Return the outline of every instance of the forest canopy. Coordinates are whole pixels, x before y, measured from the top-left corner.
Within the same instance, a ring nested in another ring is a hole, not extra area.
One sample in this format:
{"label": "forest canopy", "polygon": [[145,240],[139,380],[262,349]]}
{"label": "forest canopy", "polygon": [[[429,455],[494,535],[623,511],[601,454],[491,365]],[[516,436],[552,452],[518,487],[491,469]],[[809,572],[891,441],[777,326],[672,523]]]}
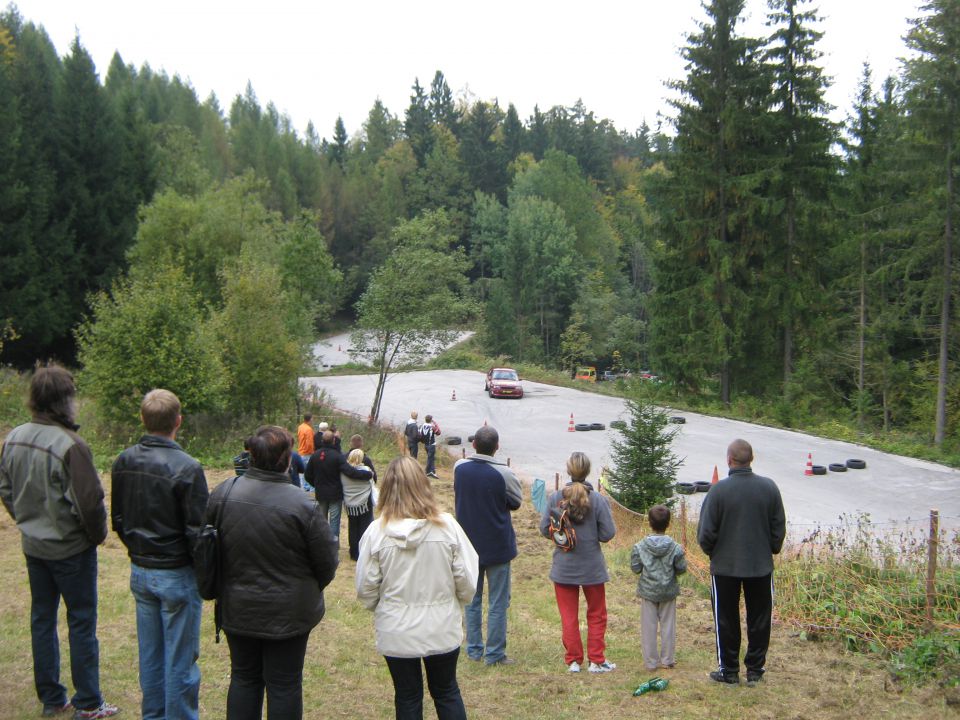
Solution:
{"label": "forest canopy", "polygon": [[[23,18],[12,4],[0,16],[0,292],[1,362],[23,368],[52,357],[71,364],[85,359],[107,378],[95,344],[98,318],[125,328],[125,303],[139,303],[160,277],[187,289],[186,309],[206,325],[190,342],[209,337],[237,348],[232,373],[258,365],[238,354],[249,312],[276,328],[287,357],[275,370],[287,372],[305,359],[309,342],[337,316],[355,318],[358,300],[398,250],[398,228],[417,228],[415,219],[442,211],[453,250],[463,254],[464,281],[483,346],[490,355],[562,369],[575,362],[653,371],[687,397],[708,394],[726,404],[748,397],[772,403],[787,426],[824,409],[865,429],[904,429],[956,444],[960,422],[955,220],[960,110],[960,15],[957,0],[931,0],[911,23],[902,74],[876,80],[865,62],[858,96],[840,126],[830,120],[818,17],[809,0],[768,0],[767,35],[754,38],[741,33],[743,0],[710,0],[683,44],[686,76],[670,79],[677,96],[669,129],[619,129],[578,102],[520,116],[512,103],[455,97],[440,69],[426,85],[413,77],[409,105],[396,113],[375,100],[360,131],[351,137],[339,119],[326,138],[312,125],[300,136],[271,101],[263,106],[250,85],[225,108],[214,95],[201,100],[188,82],[114,56],[102,80],[79,36],[60,58],[43,28]],[[248,387],[232,400],[253,412],[296,383]],[[197,394],[204,404],[224,402],[219,387]]]}

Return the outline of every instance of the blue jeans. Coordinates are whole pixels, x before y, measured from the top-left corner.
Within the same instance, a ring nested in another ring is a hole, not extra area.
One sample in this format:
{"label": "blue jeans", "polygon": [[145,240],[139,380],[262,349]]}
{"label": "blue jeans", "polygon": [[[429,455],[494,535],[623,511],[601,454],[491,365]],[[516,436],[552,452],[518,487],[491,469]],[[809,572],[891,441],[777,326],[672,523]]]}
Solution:
{"label": "blue jeans", "polygon": [[202,602],[197,590],[196,579],[192,566],[169,569],[146,568],[131,564],[130,587],[136,602],[140,684],[142,692],[142,720],[196,720],[199,715],[198,704],[200,673],[198,663]]}
{"label": "blue jeans", "polygon": [[466,720],[466,714],[456,675],[459,648],[447,653],[417,658],[400,658],[384,656],[393,680],[395,692],[395,717],[399,720],[423,720],[423,680],[421,668],[421,659],[426,671],[428,688],[433,700],[438,720]]}
{"label": "blue jeans", "polygon": [[[499,662],[506,656],[506,636],[507,610],[510,604],[511,584],[510,562],[496,565],[480,566],[476,594],[465,611],[467,638],[467,653],[469,658],[475,660],[483,659],[488,664]],[[488,587],[487,640],[484,645],[482,627],[482,607],[484,576],[486,575]]]}
{"label": "blue jeans", "polygon": [[31,630],[35,685],[39,700],[45,706],[62,706],[67,702],[66,689],[60,682],[60,650],[57,629],[58,610],[61,596],[66,605],[72,682],[76,692],[70,701],[77,709],[97,708],[103,701],[99,684],[99,648],[96,636],[97,612],[97,561],[96,546],[61,560],[46,560],[25,555],[31,594]]}
{"label": "blue jeans", "polygon": [[435,464],[436,444],[426,445],[426,452],[427,454],[425,474],[435,473]]}
{"label": "blue jeans", "polygon": [[317,500],[320,509],[321,515],[327,519],[335,540],[339,543],[340,527],[342,508],[342,500],[321,500]]}

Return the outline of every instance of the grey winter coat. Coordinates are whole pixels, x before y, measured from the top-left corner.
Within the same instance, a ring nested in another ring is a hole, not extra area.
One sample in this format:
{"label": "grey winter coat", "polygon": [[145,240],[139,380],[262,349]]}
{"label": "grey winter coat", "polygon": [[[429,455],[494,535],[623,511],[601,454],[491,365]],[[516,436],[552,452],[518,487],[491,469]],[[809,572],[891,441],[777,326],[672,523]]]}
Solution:
{"label": "grey winter coat", "polygon": [[668,535],[654,534],[645,538],[633,546],[631,553],[631,570],[639,575],[636,595],[655,603],[668,601],[677,597],[679,593],[678,575],[685,573],[687,569],[687,562],[683,548]]}
{"label": "grey winter coat", "polygon": [[[600,543],[606,543],[615,536],[616,529],[607,498],[594,491],[589,482],[583,482],[589,491],[590,508],[582,522],[573,524],[577,538],[576,547],[571,551],[565,551],[558,547],[554,548],[553,562],[549,577],[554,583],[573,585],[594,585],[609,582],[609,575]],[[549,527],[551,511],[557,509],[562,499],[562,491],[557,491],[551,495],[546,509],[541,518],[540,531],[544,537],[550,537]]]}

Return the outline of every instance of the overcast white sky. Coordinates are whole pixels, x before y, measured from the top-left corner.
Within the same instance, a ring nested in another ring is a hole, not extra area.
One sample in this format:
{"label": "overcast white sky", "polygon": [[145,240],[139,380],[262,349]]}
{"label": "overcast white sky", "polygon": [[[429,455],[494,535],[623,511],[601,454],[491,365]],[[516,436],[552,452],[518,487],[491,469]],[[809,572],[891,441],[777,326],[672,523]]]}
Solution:
{"label": "overcast white sky", "polygon": [[[262,106],[272,100],[301,133],[311,119],[320,135],[330,138],[337,115],[341,115],[351,136],[358,131],[378,96],[395,115],[403,116],[415,77],[426,89],[439,68],[456,95],[515,104],[522,119],[528,118],[537,103],[543,111],[554,105],[572,105],[579,97],[598,118],[610,118],[619,130],[635,131],[645,119],[654,128],[658,112],[668,113],[666,81],[685,76],[678,50],[705,16],[699,0],[392,0],[338,0],[331,2],[280,0],[253,3],[243,0],[20,0],[15,3],[24,19],[43,26],[62,57],[77,32],[104,78],[115,49],[127,64],[150,66],[190,81],[202,101],[213,90],[225,111],[250,80]],[[835,83],[828,96],[838,121],[848,114],[865,61],[872,63],[876,87],[887,74],[898,74],[909,19],[920,15],[918,0],[814,0],[823,17],[822,64]],[[766,0],[747,0],[748,33],[765,35]]]}

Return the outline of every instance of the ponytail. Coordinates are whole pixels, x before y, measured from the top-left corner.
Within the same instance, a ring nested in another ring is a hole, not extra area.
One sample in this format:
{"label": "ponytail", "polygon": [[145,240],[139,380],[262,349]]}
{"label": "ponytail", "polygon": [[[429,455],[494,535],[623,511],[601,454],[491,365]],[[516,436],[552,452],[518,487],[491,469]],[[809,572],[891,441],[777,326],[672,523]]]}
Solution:
{"label": "ponytail", "polygon": [[563,502],[571,519],[577,523],[582,522],[590,510],[589,489],[581,482],[574,481],[563,488],[562,494]]}

